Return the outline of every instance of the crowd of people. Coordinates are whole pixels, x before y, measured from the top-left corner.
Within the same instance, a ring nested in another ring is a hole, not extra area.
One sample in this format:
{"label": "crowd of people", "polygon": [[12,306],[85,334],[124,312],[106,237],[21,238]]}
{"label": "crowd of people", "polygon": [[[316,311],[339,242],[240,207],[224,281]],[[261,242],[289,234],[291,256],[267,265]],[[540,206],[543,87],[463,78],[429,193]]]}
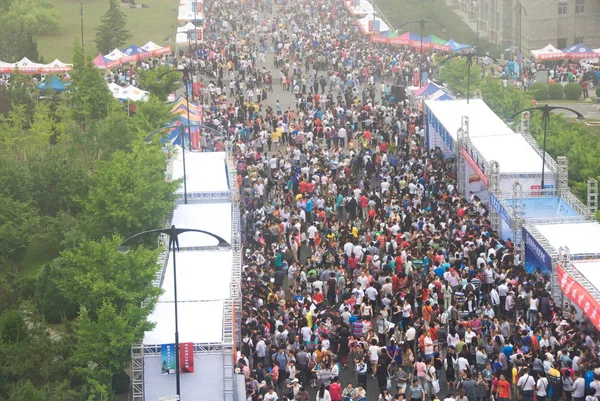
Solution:
{"label": "crowd of people", "polygon": [[[459,194],[451,160],[446,160],[439,149],[428,149],[423,141],[423,112],[392,92],[392,85],[407,85],[420,61],[415,51],[370,43],[362,35],[340,1],[326,0],[291,3],[250,0],[244,2],[206,3],[205,41],[186,58],[207,80],[200,92],[207,123],[226,132],[236,159],[241,197],[241,224],[244,241],[242,338],[236,368],[245,375],[247,401],[302,401],[425,400],[475,401],[497,399],[596,401],[600,391],[598,332],[591,324],[553,302],[549,280],[539,272],[527,273],[520,262],[520,255],[510,240],[504,241],[491,226],[486,206],[476,196]],[[286,107],[272,95],[274,86],[280,86],[291,104]],[[428,54],[422,66],[432,72],[432,56]]]}

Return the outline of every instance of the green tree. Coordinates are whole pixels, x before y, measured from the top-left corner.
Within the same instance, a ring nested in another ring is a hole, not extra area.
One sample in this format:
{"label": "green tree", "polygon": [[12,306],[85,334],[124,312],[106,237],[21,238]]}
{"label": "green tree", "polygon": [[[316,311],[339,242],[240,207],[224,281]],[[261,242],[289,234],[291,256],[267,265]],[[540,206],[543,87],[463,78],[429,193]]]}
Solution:
{"label": "green tree", "polygon": [[54,281],[52,273],[52,264],[46,264],[43,268],[37,283],[35,300],[40,312],[48,323],[60,323],[63,319],[67,319],[71,320],[77,316],[77,304],[63,296],[58,287]]}
{"label": "green tree", "polygon": [[20,382],[15,385],[11,391],[9,396],[8,401],[46,401],[47,399],[44,392],[34,387],[30,381],[26,381],[24,382]]}
{"label": "green tree", "polygon": [[126,29],[127,22],[125,13],[121,11],[119,2],[116,0],[109,0],[109,8],[102,18],[100,27],[97,29],[95,41],[98,52],[105,54],[110,53],[113,49],[118,48],[126,44],[127,40],[131,39],[131,33]]}
{"label": "green tree", "polygon": [[82,231],[86,233],[92,238],[100,238],[107,235],[118,234],[124,237],[128,237],[140,231],[157,227],[166,214],[173,209],[175,197],[174,192],[179,183],[175,182],[165,182],[164,175],[166,164],[165,154],[157,147],[140,144],[136,144],[132,152],[128,153],[119,150],[114,153],[110,161],[98,161],[98,168],[92,177],[92,182],[88,196],[84,203],[85,215],[85,220],[81,226]]}
{"label": "green tree", "polygon": [[27,328],[23,317],[19,311],[13,310],[4,313],[1,317],[0,322],[0,342],[6,344],[12,344],[24,341],[27,337]]}
{"label": "green tree", "polygon": [[583,91],[581,86],[577,83],[575,82],[571,82],[566,85],[565,85],[564,89],[565,97],[570,100],[578,100],[581,96]]}
{"label": "green tree", "polygon": [[145,136],[148,133],[159,128],[172,121],[173,121],[173,116],[168,105],[157,97],[152,95],[146,102],[140,102],[137,107],[137,112],[131,119],[136,130]]}
{"label": "green tree", "polygon": [[27,27],[29,32],[34,35],[47,35],[56,33],[60,27],[60,15],[53,3],[43,0],[14,0],[2,18],[8,21],[15,21],[22,24]]}
{"label": "green tree", "polygon": [[564,96],[564,90],[562,84],[561,84],[557,82],[548,85],[549,91],[549,97],[554,100],[558,100],[563,98]]}
{"label": "green tree", "polygon": [[115,250],[122,240],[119,236],[113,238],[104,238],[99,241],[83,240],[77,248],[61,252],[61,257],[52,262],[53,278],[54,282],[64,297],[80,306],[80,310],[84,310],[94,321],[98,315],[104,301],[115,307],[118,314],[126,312],[133,316],[134,311],[140,319],[148,314],[148,309],[152,308],[152,301],[146,309],[140,307],[140,303],[148,298],[151,302],[161,291],[151,284],[157,269],[156,260],[159,251],[144,249],[139,249],[129,255],[124,255]]}
{"label": "green tree", "polygon": [[141,89],[148,91],[154,95],[163,102],[167,100],[168,95],[172,93],[181,86],[180,79],[181,81],[181,73],[174,70],[166,66],[160,66],[154,69],[137,69],[138,78]]}
{"label": "green tree", "polygon": [[98,120],[107,117],[110,111],[116,107],[116,102],[99,70],[93,66],[89,58],[81,67],[81,72],[74,68],[75,74],[80,78],[72,96],[71,102],[74,119],[80,123],[87,123],[92,120]]}
{"label": "green tree", "polygon": [[28,58],[32,61],[37,62],[41,61],[38,53],[37,44],[31,28],[26,26],[24,22],[19,20],[15,20],[5,16],[0,18],[0,52],[3,61],[10,62],[15,62],[20,60],[24,57]]}
{"label": "green tree", "polygon": [[[467,66],[466,68],[467,59],[465,58],[457,57],[449,60],[440,65],[441,70],[439,76],[440,80],[447,84],[449,89],[455,94],[461,98],[466,98],[467,88]],[[475,89],[479,87],[482,81],[481,72],[481,67],[473,62],[471,67],[470,82],[470,96],[472,97]]]}
{"label": "green tree", "polygon": [[530,86],[529,90],[529,94],[533,96],[533,98],[537,100],[537,101],[541,101],[549,99],[550,95],[549,88],[547,84],[540,82],[535,82]]}
{"label": "green tree", "polygon": [[131,360],[130,353],[131,345],[142,340],[145,331],[151,329],[153,325],[146,321],[147,315],[141,317],[138,311],[140,306],[132,305],[119,312],[115,306],[108,301],[104,301],[99,309],[97,318],[93,318],[84,310],[81,314],[77,326],[77,334],[78,340],[73,358],[81,365],[87,367],[82,369],[83,376],[98,382],[106,388],[112,389],[112,377],[125,369]]}
{"label": "green tree", "polygon": [[15,264],[19,263],[24,255],[26,249],[31,240],[31,236],[35,229],[39,227],[39,215],[37,210],[28,203],[18,201],[6,196],[0,196],[0,258]]}
{"label": "green tree", "polygon": [[528,107],[529,101],[524,95],[522,91],[514,87],[505,88],[500,80],[489,77],[479,84],[477,89],[480,89],[484,100],[491,109],[502,118],[507,118],[511,116],[515,113],[523,109]]}

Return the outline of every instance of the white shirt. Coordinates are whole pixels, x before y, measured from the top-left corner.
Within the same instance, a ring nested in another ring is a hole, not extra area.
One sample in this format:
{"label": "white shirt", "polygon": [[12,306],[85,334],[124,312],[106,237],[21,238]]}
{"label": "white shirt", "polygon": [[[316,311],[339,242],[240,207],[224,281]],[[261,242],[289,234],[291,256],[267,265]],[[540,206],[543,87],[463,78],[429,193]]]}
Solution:
{"label": "white shirt", "polygon": [[526,374],[519,379],[517,385],[521,390],[526,391],[533,391],[534,387],[535,381],[533,377],[527,374]]}
{"label": "white shirt", "polygon": [[416,335],[416,331],[414,327],[410,327],[406,332],[405,335],[405,340],[408,341],[412,341],[414,340]]}
{"label": "white shirt", "polygon": [[304,326],[306,327],[301,328],[300,332],[304,341],[306,342],[310,341],[311,335],[312,335],[312,331],[308,326]]}

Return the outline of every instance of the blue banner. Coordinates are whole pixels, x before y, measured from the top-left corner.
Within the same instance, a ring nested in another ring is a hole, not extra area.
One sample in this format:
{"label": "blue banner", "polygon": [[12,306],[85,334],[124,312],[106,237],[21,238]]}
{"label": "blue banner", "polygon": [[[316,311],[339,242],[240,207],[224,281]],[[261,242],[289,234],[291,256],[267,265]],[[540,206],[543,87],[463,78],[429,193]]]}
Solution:
{"label": "blue banner", "polygon": [[175,369],[176,361],[175,348],[175,344],[163,344],[161,347],[161,360],[162,374],[165,375],[172,374],[176,373]]}
{"label": "blue banner", "polygon": [[525,268],[528,273],[534,273],[539,268],[543,274],[548,275],[552,272],[552,260],[549,254],[544,249],[526,229],[522,227],[522,236],[525,252]]}
{"label": "blue banner", "polygon": [[510,226],[512,226],[512,218],[511,216],[496,197],[491,193],[489,194],[490,198],[490,205],[497,211],[499,215],[502,219],[505,222]]}

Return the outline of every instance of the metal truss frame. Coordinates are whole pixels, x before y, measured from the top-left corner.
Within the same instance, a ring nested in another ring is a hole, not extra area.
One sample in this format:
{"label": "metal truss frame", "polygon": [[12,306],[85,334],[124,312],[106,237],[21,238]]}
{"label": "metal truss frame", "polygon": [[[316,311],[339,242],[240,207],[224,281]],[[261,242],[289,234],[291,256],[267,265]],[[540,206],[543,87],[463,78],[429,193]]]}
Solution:
{"label": "metal truss frame", "polygon": [[[227,202],[231,202],[232,198],[230,189],[225,191],[213,191],[191,192],[187,192],[188,203],[208,203]],[[176,193],[177,198],[176,201],[179,204],[184,201],[184,193]]]}
{"label": "metal truss frame", "polygon": [[589,178],[587,184],[587,206],[591,213],[596,213],[598,210],[598,181],[593,178]]}

